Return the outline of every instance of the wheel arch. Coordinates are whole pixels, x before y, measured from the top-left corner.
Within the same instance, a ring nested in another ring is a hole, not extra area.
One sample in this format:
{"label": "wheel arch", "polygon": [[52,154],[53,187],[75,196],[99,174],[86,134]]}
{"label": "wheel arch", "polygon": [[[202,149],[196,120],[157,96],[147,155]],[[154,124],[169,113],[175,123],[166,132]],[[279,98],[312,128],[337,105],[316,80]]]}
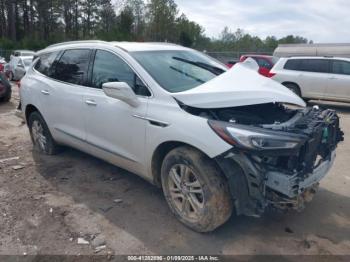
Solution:
{"label": "wheel arch", "polygon": [[36,112],[40,113],[41,114],[37,107],[33,106],[35,105],[29,104],[28,104],[25,109],[25,118],[27,123],[28,123],[29,117],[31,113]]}
{"label": "wheel arch", "polygon": [[[166,141],[157,146],[152,156],[151,164],[151,168],[154,184],[160,187],[161,187],[161,169],[163,161],[166,155],[172,150],[178,147],[185,146],[191,147],[192,148],[202,153],[208,157],[209,158],[210,158],[206,153],[199,149],[199,148],[187,143],[178,141]],[[220,169],[222,172],[221,168]]]}
{"label": "wheel arch", "polygon": [[300,85],[295,82],[291,81],[286,81],[282,82],[282,85],[286,86],[287,85],[293,85],[298,88],[298,89],[300,93],[302,97],[303,96],[302,89],[301,91]]}

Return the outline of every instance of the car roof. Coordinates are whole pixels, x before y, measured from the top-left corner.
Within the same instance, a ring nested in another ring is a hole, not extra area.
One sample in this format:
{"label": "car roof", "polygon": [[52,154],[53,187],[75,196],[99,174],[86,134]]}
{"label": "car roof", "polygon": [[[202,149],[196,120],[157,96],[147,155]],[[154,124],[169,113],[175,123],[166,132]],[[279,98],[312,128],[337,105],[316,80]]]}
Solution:
{"label": "car roof", "polygon": [[182,46],[170,43],[152,42],[141,42],[143,43],[137,42],[110,42],[110,44],[128,51],[130,52],[139,51],[152,51],[173,50],[186,50],[188,49]]}
{"label": "car roof", "polygon": [[77,41],[65,42],[52,45],[38,52],[37,54],[46,53],[46,52],[62,50],[69,48],[73,48],[75,47],[80,48],[89,47],[87,48],[96,47],[94,48],[103,47],[116,47],[122,49],[127,52],[146,51],[152,51],[175,50],[188,50],[188,48],[178,45],[170,43],[150,42],[108,42],[96,40],[88,40],[86,41]]}

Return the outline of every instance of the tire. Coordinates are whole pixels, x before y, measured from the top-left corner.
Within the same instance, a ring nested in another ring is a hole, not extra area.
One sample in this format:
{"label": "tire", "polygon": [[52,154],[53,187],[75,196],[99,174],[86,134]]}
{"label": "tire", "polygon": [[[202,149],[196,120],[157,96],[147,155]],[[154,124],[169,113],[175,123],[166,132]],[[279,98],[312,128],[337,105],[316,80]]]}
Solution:
{"label": "tire", "polygon": [[2,99],[3,102],[9,102],[11,98],[12,94],[12,90],[10,89],[9,89],[6,94]]}
{"label": "tire", "polygon": [[226,222],[231,216],[233,209],[233,205],[227,181],[213,161],[205,155],[197,150],[187,146],[183,146],[174,149],[168,153],[163,162],[161,170],[162,186],[165,198],[171,210],[177,218],[177,219],[190,228],[198,232],[208,232],[212,231]]}
{"label": "tire", "polygon": [[282,84],[293,92],[300,97],[302,97],[301,94],[300,88],[295,84],[291,83],[285,83],[287,84]]}
{"label": "tire", "polygon": [[28,119],[28,125],[31,137],[33,143],[34,149],[38,150],[41,153],[48,155],[52,155],[56,154],[59,150],[58,146],[55,142],[45,121],[39,112],[35,112],[31,113]]}

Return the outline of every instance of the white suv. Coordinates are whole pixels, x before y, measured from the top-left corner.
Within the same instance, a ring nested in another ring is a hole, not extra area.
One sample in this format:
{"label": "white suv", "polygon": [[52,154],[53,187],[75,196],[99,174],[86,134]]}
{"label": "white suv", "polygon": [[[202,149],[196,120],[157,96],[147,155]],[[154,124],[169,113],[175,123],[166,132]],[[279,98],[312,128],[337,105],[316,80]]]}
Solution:
{"label": "white suv", "polygon": [[[163,188],[165,197],[171,209],[178,219],[196,231],[204,232],[213,230],[228,220],[234,208],[237,214],[260,216],[268,205],[284,209],[299,209],[314,191],[318,183],[326,174],[334,160],[336,146],[343,138],[336,112],[329,110],[322,111],[315,108],[304,108],[304,102],[296,95],[278,83],[262,76],[243,65],[238,65],[230,70],[215,60],[197,51],[172,44],[86,41],[58,44],[41,51],[21,83],[22,109],[29,128],[34,147],[43,153],[54,154],[60,145],[71,146],[126,169]],[[284,103],[299,105],[300,109],[289,109]]]}
{"label": "white suv", "polygon": [[350,102],[350,59],[346,58],[326,57],[292,57],[290,58],[281,58],[275,65],[270,72],[273,79],[284,85],[300,96],[306,99],[311,99],[330,100],[344,102]]}

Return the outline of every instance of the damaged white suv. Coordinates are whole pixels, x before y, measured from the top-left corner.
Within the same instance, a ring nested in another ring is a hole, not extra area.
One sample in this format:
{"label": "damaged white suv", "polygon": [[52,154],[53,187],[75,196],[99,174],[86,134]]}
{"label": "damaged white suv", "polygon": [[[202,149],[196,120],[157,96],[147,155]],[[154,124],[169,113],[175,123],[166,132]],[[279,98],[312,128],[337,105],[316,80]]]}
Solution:
{"label": "damaged white suv", "polygon": [[54,154],[60,145],[71,146],[135,173],[163,188],[165,197],[172,211],[181,222],[197,231],[204,232],[213,230],[228,220],[234,210],[239,215],[260,216],[268,206],[283,209],[300,209],[315,191],[319,182],[332,166],[337,145],[343,138],[337,114],[331,110],[322,111],[316,108],[306,108],[303,101],[286,88],[274,81],[264,77],[243,65],[238,65],[229,70],[217,61],[199,52],[172,44],[88,41],[65,43],[51,46],[39,52],[31,68],[22,81],[20,92],[23,112],[35,147],[45,154]]}

